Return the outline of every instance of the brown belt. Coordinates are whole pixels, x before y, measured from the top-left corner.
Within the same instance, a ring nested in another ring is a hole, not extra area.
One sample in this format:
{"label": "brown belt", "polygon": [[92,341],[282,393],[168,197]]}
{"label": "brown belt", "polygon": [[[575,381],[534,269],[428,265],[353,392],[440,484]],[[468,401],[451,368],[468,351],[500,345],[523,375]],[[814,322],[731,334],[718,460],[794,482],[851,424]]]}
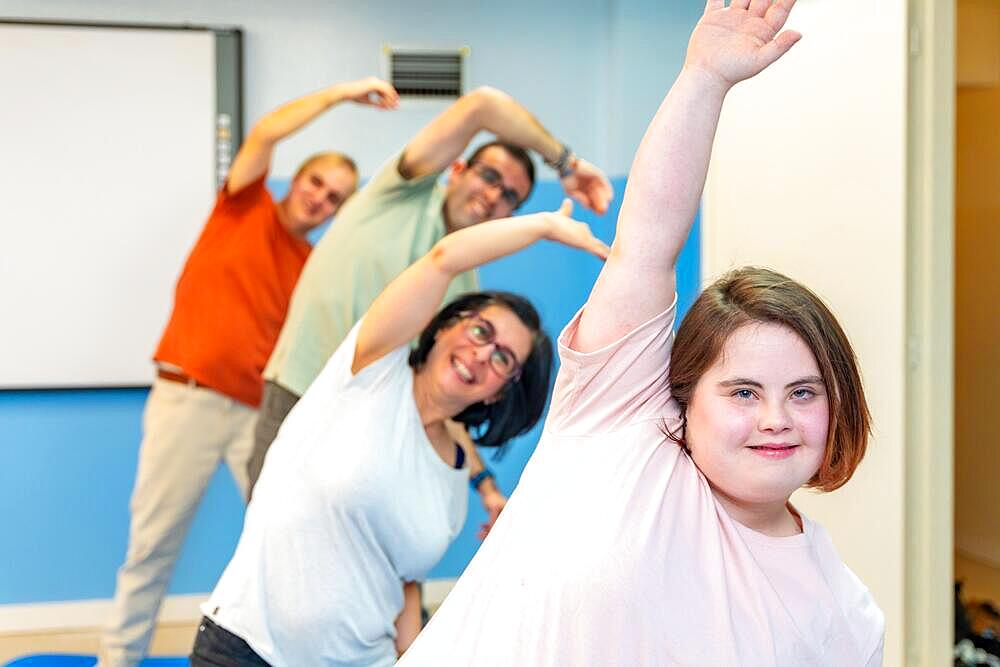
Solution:
{"label": "brown belt", "polygon": [[162,379],[187,385],[197,387],[205,387],[207,386],[199,382],[183,373],[166,370],[162,368],[157,368],[157,376]]}

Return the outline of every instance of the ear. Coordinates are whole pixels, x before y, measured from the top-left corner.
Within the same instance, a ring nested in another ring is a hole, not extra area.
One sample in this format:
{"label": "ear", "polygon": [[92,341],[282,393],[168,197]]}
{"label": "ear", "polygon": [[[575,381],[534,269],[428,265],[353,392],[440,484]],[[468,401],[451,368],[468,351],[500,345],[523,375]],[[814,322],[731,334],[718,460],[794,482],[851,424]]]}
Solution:
{"label": "ear", "polygon": [[462,175],[466,171],[468,170],[468,165],[465,161],[460,159],[455,159],[451,164],[451,171],[449,176],[449,180],[452,178]]}

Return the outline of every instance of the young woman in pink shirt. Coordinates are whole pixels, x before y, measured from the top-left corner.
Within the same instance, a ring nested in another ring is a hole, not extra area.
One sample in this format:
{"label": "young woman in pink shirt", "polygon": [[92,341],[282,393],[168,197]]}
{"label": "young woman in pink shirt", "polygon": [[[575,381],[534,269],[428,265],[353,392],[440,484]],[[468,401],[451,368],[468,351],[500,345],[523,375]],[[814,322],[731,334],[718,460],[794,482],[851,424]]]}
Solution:
{"label": "young woman in pink shirt", "polygon": [[833,315],[814,293],[788,277],[757,267],[736,270],[705,289],[674,336],[676,260],[696,214],[723,100],[732,86],[757,74],[786,53],[801,36],[782,29],[796,0],[710,0],[689,44],[685,66],[647,130],[631,169],[612,252],[586,304],[559,338],[561,366],[543,436],[502,516],[442,607],[400,661],[400,665],[549,665],[848,666],[881,664],[884,618],[868,591],[840,559],[827,533],[789,504],[791,493],[804,486],[827,492],[847,483],[864,454],[869,433],[869,415],[853,350]]}

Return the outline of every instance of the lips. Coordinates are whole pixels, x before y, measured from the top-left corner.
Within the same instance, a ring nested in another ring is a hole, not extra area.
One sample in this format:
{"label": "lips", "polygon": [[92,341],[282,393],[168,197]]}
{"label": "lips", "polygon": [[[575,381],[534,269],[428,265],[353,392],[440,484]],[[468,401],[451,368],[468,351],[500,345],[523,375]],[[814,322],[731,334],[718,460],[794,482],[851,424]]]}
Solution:
{"label": "lips", "polygon": [[787,458],[793,455],[799,446],[785,443],[765,443],[765,444],[753,446],[747,446],[758,455],[771,460],[778,460]]}
{"label": "lips", "polygon": [[470,208],[472,209],[473,213],[479,216],[486,216],[490,210],[490,206],[484,201],[480,199],[472,199],[470,202]]}

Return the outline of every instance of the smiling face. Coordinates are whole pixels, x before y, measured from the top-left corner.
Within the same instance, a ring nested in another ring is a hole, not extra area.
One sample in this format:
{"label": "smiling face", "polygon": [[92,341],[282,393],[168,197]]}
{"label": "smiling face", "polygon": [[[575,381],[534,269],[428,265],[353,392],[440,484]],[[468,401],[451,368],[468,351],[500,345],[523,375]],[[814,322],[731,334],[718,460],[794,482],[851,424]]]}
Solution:
{"label": "smiling face", "polygon": [[437,393],[450,402],[465,407],[483,401],[490,402],[498,398],[509,379],[498,371],[495,362],[491,363],[491,357],[499,346],[511,352],[519,365],[523,365],[531,352],[533,339],[531,330],[509,309],[501,305],[491,304],[476,314],[494,329],[494,343],[479,346],[471,340],[467,329],[470,325],[477,326],[475,319],[463,319],[448,327],[440,330],[423,366],[420,371],[435,387]]}
{"label": "smiling face", "polygon": [[334,215],[347,198],[355,191],[357,184],[357,174],[343,162],[332,157],[312,161],[303,167],[292,183],[283,204],[289,228],[295,234],[302,235],[323,223]]}
{"label": "smiling face", "polygon": [[803,340],[789,328],[776,324],[752,322],[737,329],[727,340],[720,355],[698,380],[687,409],[685,439],[695,462],[721,497],[740,506],[787,502],[789,495],[813,477],[823,460],[829,426],[829,401],[815,357]]}
{"label": "smiling face", "polygon": [[444,216],[448,230],[453,231],[489,220],[510,216],[520,202],[527,198],[531,191],[532,184],[528,173],[524,166],[503,147],[491,146],[482,152],[471,165],[459,161],[454,163],[449,177],[444,208]]}

